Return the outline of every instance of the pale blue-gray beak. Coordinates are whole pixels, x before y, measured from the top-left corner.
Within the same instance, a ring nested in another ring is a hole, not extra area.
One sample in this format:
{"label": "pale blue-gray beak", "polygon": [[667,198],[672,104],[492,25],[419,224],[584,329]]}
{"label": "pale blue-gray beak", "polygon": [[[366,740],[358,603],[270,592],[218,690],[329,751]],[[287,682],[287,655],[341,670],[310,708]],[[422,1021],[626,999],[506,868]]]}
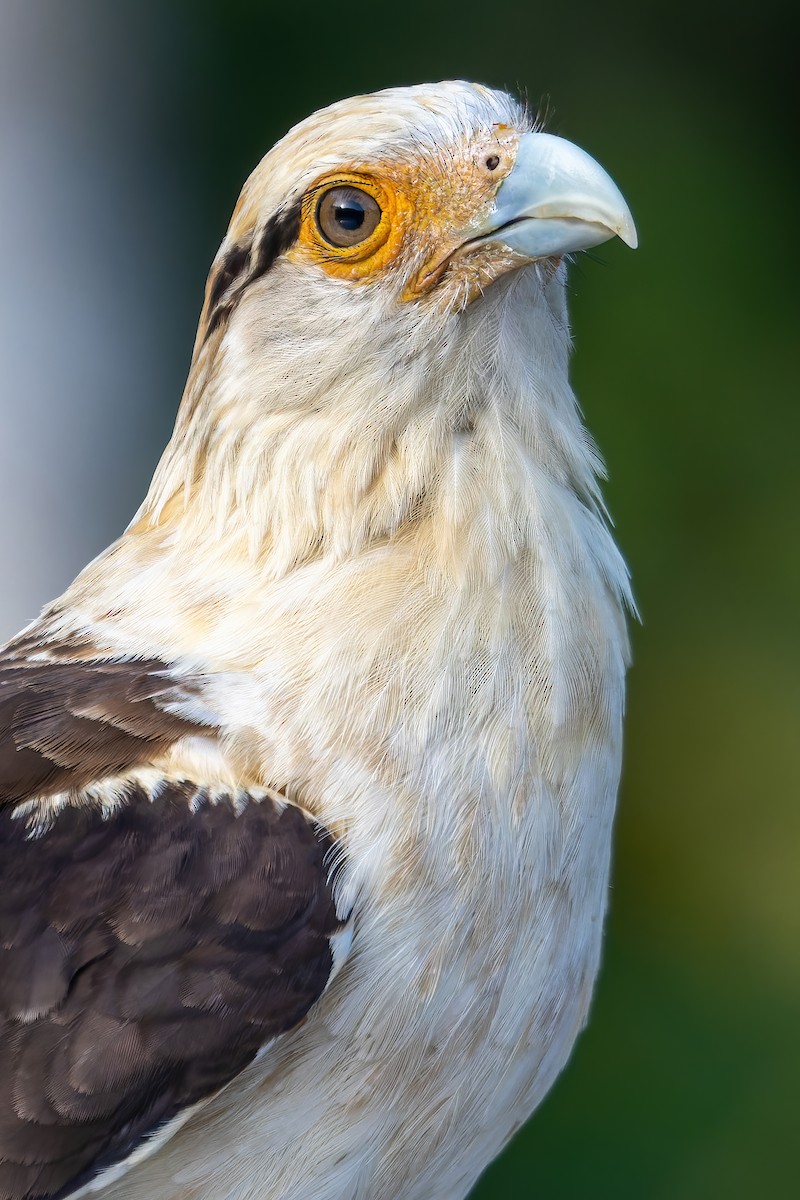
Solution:
{"label": "pale blue-gray beak", "polygon": [[620,191],[605,170],[583,150],[566,140],[549,134],[533,132],[521,136],[514,166],[497,191],[494,206],[478,233],[480,241],[500,241],[532,260],[588,249],[616,236],[635,249],[638,242],[632,215]]}

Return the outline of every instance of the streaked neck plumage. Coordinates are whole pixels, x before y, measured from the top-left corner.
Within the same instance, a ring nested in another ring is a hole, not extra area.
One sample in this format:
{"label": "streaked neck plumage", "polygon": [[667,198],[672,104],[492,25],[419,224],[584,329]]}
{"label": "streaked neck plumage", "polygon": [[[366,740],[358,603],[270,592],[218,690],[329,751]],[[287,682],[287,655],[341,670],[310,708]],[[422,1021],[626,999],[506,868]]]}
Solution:
{"label": "streaked neck plumage", "polygon": [[133,529],[159,528],[191,553],[212,542],[248,556],[264,578],[275,578],[315,555],[343,558],[419,525],[434,528],[447,573],[479,570],[495,577],[523,547],[564,530],[552,509],[567,506],[564,518],[588,524],[616,595],[626,594],[625,572],[601,520],[597,477],[603,466],[582,423],[568,377],[570,338],[564,302],[564,267],[553,277],[537,266],[511,274],[461,313],[394,303],[390,312],[377,314],[369,289],[351,289],[344,304],[332,304],[328,289],[307,278],[302,309],[297,305],[296,267],[280,264],[244,298],[230,327],[197,355],[177,425]]}

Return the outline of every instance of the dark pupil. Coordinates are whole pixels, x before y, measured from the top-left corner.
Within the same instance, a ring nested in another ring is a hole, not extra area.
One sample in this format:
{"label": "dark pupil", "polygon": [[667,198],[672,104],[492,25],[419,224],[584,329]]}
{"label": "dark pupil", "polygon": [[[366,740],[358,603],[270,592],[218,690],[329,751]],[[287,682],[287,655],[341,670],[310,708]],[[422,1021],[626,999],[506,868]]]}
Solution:
{"label": "dark pupil", "polygon": [[350,200],[346,202],[334,204],[334,214],[336,222],[345,230],[352,231],[359,229],[364,222],[365,212],[361,204],[355,200]]}

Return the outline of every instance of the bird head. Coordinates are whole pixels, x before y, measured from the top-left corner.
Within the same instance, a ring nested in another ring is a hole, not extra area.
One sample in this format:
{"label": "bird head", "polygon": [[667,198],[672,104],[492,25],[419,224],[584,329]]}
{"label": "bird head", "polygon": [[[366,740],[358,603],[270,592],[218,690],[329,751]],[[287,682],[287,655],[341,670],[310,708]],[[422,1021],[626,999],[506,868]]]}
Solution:
{"label": "bird head", "polygon": [[302,121],[265,156],[244,187],[210,277],[199,341],[232,311],[241,295],[283,258],[296,292],[324,293],[341,306],[357,287],[386,302],[460,310],[510,270],[599,244],[616,235],[633,247],[637,243],[632,217],[615,183],[589,155],[565,140],[537,130],[526,107],[507,94],[477,85],[452,82],[390,90],[340,101]]}
{"label": "bird head", "polygon": [[[636,246],[632,217],[617,187],[597,163],[573,144],[538,130],[526,107],[506,93],[467,83],[449,82],[381,91],[335,103],[298,124],[267,154],[246,183],[209,277],[190,378],[172,444],[154,482],[149,509],[157,515],[179,490],[186,496],[205,483],[224,524],[247,524],[251,543],[260,544],[260,526],[281,520],[284,528],[306,527],[305,542],[318,545],[332,524],[346,525],[385,531],[396,528],[442,467],[436,461],[455,431],[469,426],[489,396],[532,410],[520,420],[545,420],[553,388],[565,380],[569,335],[563,303],[562,257],[616,236]],[[570,420],[561,414],[553,423],[555,443]]]}

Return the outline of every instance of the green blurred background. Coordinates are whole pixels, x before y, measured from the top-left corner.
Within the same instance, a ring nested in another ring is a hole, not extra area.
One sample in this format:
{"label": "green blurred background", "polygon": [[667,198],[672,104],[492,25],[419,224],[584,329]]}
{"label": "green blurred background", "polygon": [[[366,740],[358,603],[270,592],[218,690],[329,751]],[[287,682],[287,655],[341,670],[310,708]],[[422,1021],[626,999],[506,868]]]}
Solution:
{"label": "green blurred background", "polygon": [[[576,384],[588,421],[610,465],[609,504],[632,569],[644,624],[635,628],[626,757],[605,961],[591,1022],[564,1075],[538,1114],[484,1178],[474,1197],[663,1200],[797,1196],[800,961],[800,632],[796,228],[795,22],[790,6],[688,3],[561,5],[459,3],[276,5],[244,0],[120,4],[37,2],[26,6],[24,46],[38,65],[7,109],[31,94],[58,126],[63,174],[42,205],[63,211],[64,172],[96,178],[91,202],[75,202],[60,238],[94,247],[95,266],[110,265],[93,292],[105,317],[106,375],[83,376],[88,350],[40,391],[61,418],[95,388],[99,401],[83,430],[105,440],[100,476],[75,466],[67,491],[55,487],[43,515],[54,551],[18,567],[37,582],[23,603],[41,603],[118,530],[138,502],[172,421],[189,356],[204,277],[244,177],[279,134],[310,110],[354,91],[447,77],[471,78],[523,91],[550,110],[549,129],[580,143],[610,170],[631,203],[642,238],[638,254],[612,244],[578,262],[571,275]],[[3,400],[6,446],[25,394],[7,387]],[[22,19],[23,5],[5,0],[4,17]],[[115,457],[122,428],[128,452]],[[76,517],[82,503],[95,523]]]}

